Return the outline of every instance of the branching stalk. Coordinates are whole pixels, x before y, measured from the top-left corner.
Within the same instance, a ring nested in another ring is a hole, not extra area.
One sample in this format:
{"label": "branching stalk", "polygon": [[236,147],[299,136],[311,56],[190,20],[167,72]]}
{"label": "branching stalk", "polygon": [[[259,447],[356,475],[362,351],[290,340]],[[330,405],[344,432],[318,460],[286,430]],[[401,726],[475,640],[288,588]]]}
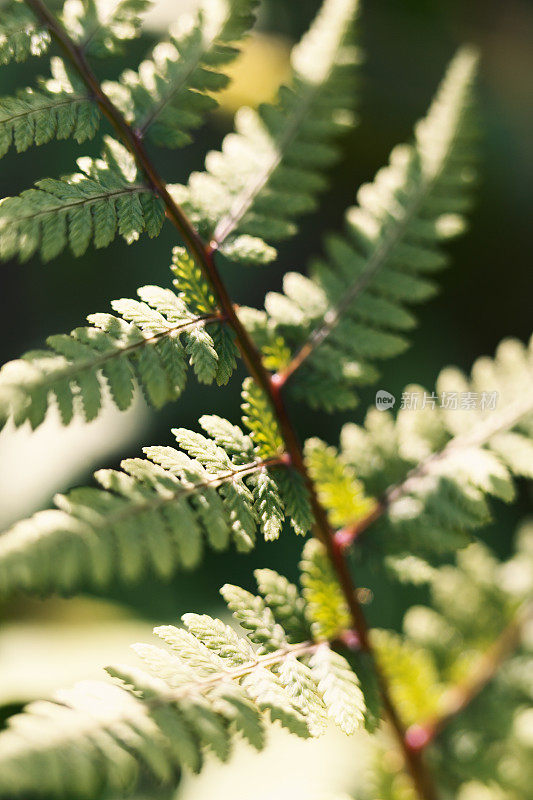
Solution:
{"label": "branching stalk", "polygon": [[439,715],[422,722],[413,725],[406,731],[406,741],[411,749],[419,751],[428,746],[443,730],[450,723],[470,704],[493,679],[503,663],[513,652],[519,644],[524,624],[533,617],[533,604],[526,604],[518,612],[512,620],[488,649],[478,660],[470,673],[463,682],[452,688],[446,693],[442,701],[442,711]]}
{"label": "branching stalk", "polygon": [[390,509],[393,504],[415,488],[418,480],[431,472],[433,466],[458,449],[483,445],[500,432],[511,428],[525,415],[533,410],[533,401],[530,397],[523,401],[518,401],[512,404],[499,414],[484,420],[467,433],[451,439],[442,450],[432,454],[411,470],[403,480],[389,487],[368,514],[353,524],[338,531],[333,535],[337,544],[342,550],[350,547],[357,538],[372,524]]}

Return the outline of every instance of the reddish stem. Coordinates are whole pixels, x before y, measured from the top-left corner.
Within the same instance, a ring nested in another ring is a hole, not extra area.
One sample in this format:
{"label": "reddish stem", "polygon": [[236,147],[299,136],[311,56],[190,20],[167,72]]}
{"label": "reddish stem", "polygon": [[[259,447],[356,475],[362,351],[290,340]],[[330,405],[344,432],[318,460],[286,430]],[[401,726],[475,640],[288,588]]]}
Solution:
{"label": "reddish stem", "polygon": [[533,604],[527,604],[518,611],[514,618],[482,656],[478,660],[470,673],[463,682],[452,688],[444,695],[442,702],[443,710],[439,715],[420,723],[413,724],[406,732],[406,741],[412,750],[421,751],[431,743],[453,719],[465,709],[473,701],[495,676],[503,662],[516,648],[519,643],[524,623],[530,618],[533,612]]}

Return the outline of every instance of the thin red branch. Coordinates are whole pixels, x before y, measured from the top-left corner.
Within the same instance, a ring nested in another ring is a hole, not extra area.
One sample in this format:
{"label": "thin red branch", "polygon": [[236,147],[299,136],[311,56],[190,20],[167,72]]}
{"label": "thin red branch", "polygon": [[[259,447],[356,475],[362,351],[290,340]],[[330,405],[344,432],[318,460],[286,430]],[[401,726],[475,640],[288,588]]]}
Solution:
{"label": "thin red branch", "polygon": [[450,689],[445,695],[442,701],[443,710],[439,715],[411,726],[406,733],[406,740],[408,745],[412,750],[421,751],[433,741],[453,719],[468,707],[471,703],[493,679],[503,663],[516,649],[519,643],[524,624],[533,615],[533,606],[529,604],[522,608],[483,655],[478,659],[470,673],[463,682]]}
{"label": "thin red branch", "polygon": [[486,419],[466,433],[450,440],[444,448],[430,455],[410,471],[405,478],[387,489],[371,511],[365,516],[356,522],[337,531],[334,535],[337,545],[342,549],[348,549],[367,528],[388,511],[392,504],[396,502],[412,490],[416,488],[417,482],[420,478],[430,473],[434,465],[444,460],[447,456],[461,448],[475,447],[483,445],[499,432],[513,427],[521,417],[533,410],[533,398],[527,398],[515,402],[506,407],[502,412]]}
{"label": "thin red branch", "polygon": [[[279,380],[274,380],[263,364],[261,355],[240,321],[213,259],[216,247],[205,243],[168,192],[165,183],[152,164],[139,134],[133,130],[102,89],[83,52],[70,38],[64,28],[41,0],[26,0],[27,4],[49,29],[53,37],[75,67],[90,90],[101,111],[127,146],[155,194],[159,196],[165,207],[167,217],[176,227],[190,252],[215,291],[220,308],[229,325],[233,328],[241,354],[250,373],[271,400],[292,466],[301,473],[308,489],[315,518],[315,535],[324,545],[336,572],[352,617],[354,629],[362,648],[373,655],[366,621],[356,595],[356,590],[342,550],[336,543],[324,509],[320,503],[304,462],[302,450],[284,403]],[[384,677],[376,664],[376,672],[381,689],[383,703],[405,760],[406,766],[421,800],[437,800],[437,794],[421,754],[408,746],[405,739],[405,730],[393,703]]]}

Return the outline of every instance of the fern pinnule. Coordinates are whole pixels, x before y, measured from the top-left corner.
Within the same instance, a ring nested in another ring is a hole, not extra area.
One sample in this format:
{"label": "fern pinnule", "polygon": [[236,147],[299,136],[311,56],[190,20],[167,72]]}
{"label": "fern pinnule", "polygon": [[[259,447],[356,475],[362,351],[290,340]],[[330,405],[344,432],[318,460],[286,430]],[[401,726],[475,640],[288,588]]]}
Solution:
{"label": "fern pinnule", "polygon": [[169,147],[182,147],[191,141],[190,131],[200,126],[204,114],[217,105],[213,94],[225,87],[229,80],[221,71],[238,55],[239,50],[234,44],[242,39],[254,20],[254,9],[258,0],[224,0],[218,3],[202,3],[196,17],[182,16],[168,40],[158,44],[149,59],[142,62],[137,73],[131,70],[124,72],[118,82],[105,82],[103,88],[123,113],[129,124],[133,125],[140,136],[149,136],[155,143]]}
{"label": "fern pinnule", "polygon": [[275,250],[268,244],[293,235],[295,231],[293,219],[314,208],[316,195],[325,182],[320,174],[336,157],[335,139],[354,122],[352,111],[356,98],[354,83],[360,54],[355,44],[355,23],[358,6],[357,0],[326,0],[309,32],[295,48],[292,57],[293,75],[291,85],[281,88],[277,105],[262,105],[257,112],[247,108],[240,109],[236,118],[236,132],[225,138],[221,152],[212,152],[206,158],[206,173],[193,173],[187,187],[174,187],[172,191],[203,236],[232,260],[264,263],[275,258]]}
{"label": "fern pinnule", "polygon": [[100,115],[86,88],[61,59],[54,57],[51,62],[52,78],[41,81],[38,89],[21,89],[14,97],[0,97],[0,157],[4,156],[12,145],[19,153],[26,150],[33,145],[42,145],[54,138],[61,140],[71,137],[80,143],[93,138],[99,125]]}
{"label": "fern pinnule", "polygon": [[0,202],[0,259],[5,260],[17,256],[22,263],[38,252],[45,263],[59,255],[68,245],[75,256],[82,255],[92,241],[97,248],[107,247],[118,233],[129,243],[136,242],[143,231],[153,238],[158,235],[164,220],[162,203],[143,182],[139,175],[133,158],[119,142],[106,135],[104,152],[101,159],[78,158],[79,173],[60,179],[43,179],[36,182],[36,188],[27,190],[17,197],[8,197]]}
{"label": "fern pinnule", "polygon": [[403,334],[414,325],[415,320],[405,306],[430,298],[435,291],[435,284],[424,275],[444,266],[446,258],[439,249],[440,241],[461,232],[464,225],[462,214],[469,205],[469,191],[473,182],[475,158],[472,87],[477,57],[469,50],[461,50],[452,62],[426,118],[416,126],[414,145],[397,147],[392,153],[389,166],[378,172],[374,183],[361,186],[358,194],[359,206],[349,209],[346,215],[346,236],[331,236],[326,242],[327,260],[317,260],[311,266],[309,279],[297,273],[288,273],[284,279],[284,294],[268,293],[265,302],[267,316],[252,315],[250,322],[257,329],[263,329],[267,344],[279,336],[293,350],[293,359],[280,361],[277,365],[282,381],[290,379],[294,395],[312,405],[330,410],[351,408],[358,402],[353,387],[374,382],[378,375],[373,362],[398,355],[408,346]]}
{"label": "fern pinnule", "polygon": [[[143,772],[161,783],[175,782],[181,770],[200,771],[207,750],[224,762],[230,754],[233,739],[239,734],[258,750],[265,746],[265,721],[278,721],[290,731],[304,738],[323,733],[327,715],[348,734],[362,726],[366,703],[356,676],[343,656],[330,650],[328,643],[310,639],[291,644],[263,599],[237,587],[225,587],[223,593],[246,633],[245,637],[219,620],[206,615],[184,614],[185,629],[167,625],[154,629],[169,649],[142,644],[132,646],[136,654],[144,663],[144,669],[122,665],[109,667],[108,672],[119,685],[88,681],[58,693],[54,701],[31,704],[22,715],[12,718],[9,728],[0,734],[0,797],[17,797],[29,792],[39,795],[50,791],[83,798],[112,789],[121,793],[137,784]],[[300,606],[301,598],[296,588],[290,599]],[[82,757],[85,766],[81,779],[76,766]]]}
{"label": "fern pinnule", "polygon": [[2,19],[0,23],[0,65],[5,65],[12,61],[21,62],[32,56],[42,56],[47,50],[51,41],[50,35],[44,26],[40,24],[22,0],[13,0],[2,12]]}

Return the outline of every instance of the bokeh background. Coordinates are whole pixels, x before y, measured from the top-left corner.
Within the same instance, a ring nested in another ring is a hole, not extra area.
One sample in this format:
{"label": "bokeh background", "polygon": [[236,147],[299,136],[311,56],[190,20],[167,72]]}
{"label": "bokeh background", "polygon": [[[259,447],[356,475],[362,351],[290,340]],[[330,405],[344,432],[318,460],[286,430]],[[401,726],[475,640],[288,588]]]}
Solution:
{"label": "bokeh background", "polygon": [[[526,342],[532,327],[531,187],[533,180],[533,2],[523,0],[367,0],[360,22],[366,59],[361,88],[360,125],[343,143],[342,159],[331,175],[332,190],[323,198],[319,211],[302,221],[299,236],[281,247],[279,261],[269,268],[244,270],[223,263],[222,271],[237,302],[261,307],[266,290],[279,289],[284,271],[304,268],[309,258],[320,251],[323,232],[341,229],[343,210],[354,201],[356,189],[384,164],[393,145],[409,138],[414,121],[423,114],[447,62],[460,42],[471,41],[482,51],[481,98],[482,156],[481,181],[468,235],[452,245],[453,266],[440,276],[441,293],[417,312],[420,321],[408,353],[383,365],[380,385],[398,396],[405,384],[417,381],[432,389],[439,370],[450,362],[467,369],[478,354],[491,354],[503,336],[514,335]],[[152,622],[171,621],[186,610],[216,611],[219,585],[227,580],[251,587],[252,568],[268,565],[294,577],[301,543],[288,534],[275,544],[260,544],[251,556],[209,555],[201,571],[177,576],[166,585],[150,580],[133,588],[114,587],[98,598],[89,593],[78,599],[38,601],[21,598],[0,605],[0,705],[3,717],[28,699],[49,694],[55,686],[98,673],[101,666],[123,655],[129,641],[148,636]],[[0,529],[48,504],[55,491],[89,480],[93,468],[116,466],[122,457],[139,455],[141,445],[172,443],[171,426],[196,427],[199,414],[215,411],[237,423],[239,415],[239,381],[236,376],[229,387],[217,391],[191,382],[179,402],[155,414],[140,401],[124,415],[110,410],[97,422],[61,430],[53,413],[39,432],[5,430],[0,436]],[[91,250],[80,260],[66,254],[44,267],[36,258],[22,266],[12,262],[0,268],[0,363],[42,344],[47,335],[76,328],[90,312],[108,310],[110,299],[132,296],[142,283],[169,285],[169,253],[177,239],[168,224],[159,239],[128,247],[118,240],[104,252]],[[235,83],[189,148],[153,154],[168,181],[182,182],[193,169],[201,169],[206,150],[216,147],[231,128],[235,107],[271,99],[287,73],[289,45],[305,30],[320,0],[264,0],[258,25],[234,71]],[[38,178],[74,171],[77,156],[97,153],[98,145],[63,142],[36,148],[19,157],[8,156],[0,163],[0,196],[18,193]],[[142,58],[153,41],[192,0],[155,0],[145,36],[128,46],[127,58],[98,65],[100,74],[110,78]],[[296,416],[301,437],[313,434],[335,444],[343,420],[361,421],[373,397],[370,391],[353,415],[329,417],[300,408]],[[531,497],[523,486],[517,506],[510,509],[497,505],[494,524],[482,535],[502,556],[508,552],[515,523],[531,506]],[[372,576],[362,575],[357,580],[374,589],[368,617],[381,626],[397,627],[400,621],[397,587],[372,585]],[[46,61],[30,61],[1,71],[0,94],[11,94],[17,86],[33,84],[36,73],[46,74]],[[295,749],[291,758],[317,786],[309,765],[332,756],[327,748],[316,755],[306,744],[303,751]],[[213,797],[207,785],[200,784],[191,797]],[[272,758],[282,765],[287,752],[279,743]],[[335,740],[329,746],[341,758],[344,746]],[[249,761],[243,760],[239,774],[244,781]]]}

